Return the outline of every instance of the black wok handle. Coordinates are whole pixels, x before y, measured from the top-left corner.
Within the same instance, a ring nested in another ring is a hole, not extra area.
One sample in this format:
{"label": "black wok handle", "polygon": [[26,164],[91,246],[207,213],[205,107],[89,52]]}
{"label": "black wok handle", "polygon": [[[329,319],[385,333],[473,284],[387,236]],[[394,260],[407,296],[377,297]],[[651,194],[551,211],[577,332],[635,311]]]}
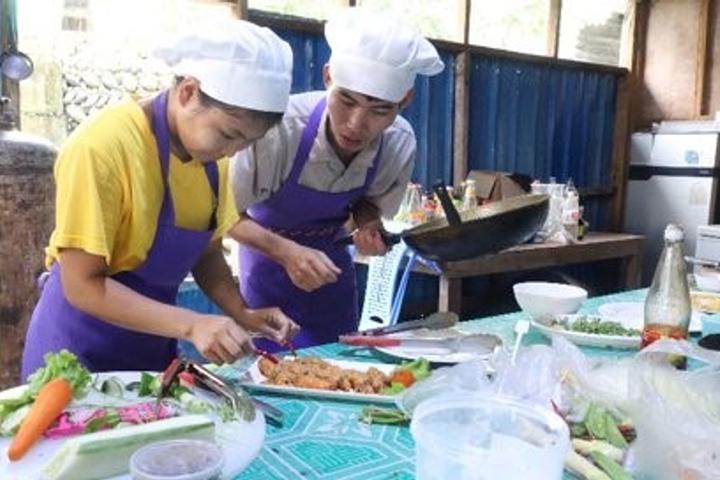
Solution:
{"label": "black wok handle", "polygon": [[449,224],[451,226],[463,224],[459,214],[450,198],[443,181],[439,180],[433,186],[434,193],[436,193],[441,203]]}

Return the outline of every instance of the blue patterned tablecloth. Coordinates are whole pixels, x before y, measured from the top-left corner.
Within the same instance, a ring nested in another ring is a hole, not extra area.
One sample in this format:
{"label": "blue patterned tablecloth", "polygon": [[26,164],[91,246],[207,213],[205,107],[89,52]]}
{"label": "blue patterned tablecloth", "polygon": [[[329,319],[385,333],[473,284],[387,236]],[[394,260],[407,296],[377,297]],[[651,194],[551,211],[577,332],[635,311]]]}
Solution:
{"label": "blue patterned tablecloth", "polygon": [[[259,456],[236,480],[283,480],[306,479],[359,480],[397,480],[414,478],[414,442],[407,427],[368,425],[359,421],[358,416],[364,404],[272,395],[256,395],[261,399],[282,409],[286,418],[281,428],[268,425],[265,444]],[[303,354],[324,357],[388,363],[397,363],[396,359],[374,351],[365,349],[350,349],[338,344],[330,344],[303,350]],[[492,332],[501,336],[507,345],[513,345],[513,326],[525,314],[518,312],[461,323],[462,330]],[[586,300],[580,313],[595,313],[601,304],[612,302],[643,301],[646,290],[637,290]],[[587,355],[624,356],[634,353],[603,349],[585,348]],[[532,329],[522,342],[527,345],[548,342],[540,333]]]}

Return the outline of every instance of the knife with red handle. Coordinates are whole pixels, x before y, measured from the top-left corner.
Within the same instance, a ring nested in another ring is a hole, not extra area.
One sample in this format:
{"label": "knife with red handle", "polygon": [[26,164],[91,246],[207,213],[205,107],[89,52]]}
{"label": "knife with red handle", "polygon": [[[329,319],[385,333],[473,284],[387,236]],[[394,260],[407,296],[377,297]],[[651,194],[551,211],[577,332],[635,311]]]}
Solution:
{"label": "knife with red handle", "polygon": [[382,347],[393,347],[402,345],[402,339],[382,336],[351,335],[341,335],[339,338],[339,342],[346,345],[355,346]]}

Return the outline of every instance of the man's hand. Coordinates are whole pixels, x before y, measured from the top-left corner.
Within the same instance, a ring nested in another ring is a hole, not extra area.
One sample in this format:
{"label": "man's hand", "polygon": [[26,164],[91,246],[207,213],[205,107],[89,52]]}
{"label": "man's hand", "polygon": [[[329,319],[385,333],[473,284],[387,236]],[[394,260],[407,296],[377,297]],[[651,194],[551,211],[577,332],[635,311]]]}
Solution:
{"label": "man's hand", "polygon": [[379,230],[379,221],[378,224],[369,224],[358,229],[353,236],[353,240],[358,253],[365,256],[370,256],[383,255],[388,252],[389,248],[384,242]]}
{"label": "man's hand", "polygon": [[253,332],[258,333],[264,337],[281,344],[288,342],[299,332],[300,328],[293,320],[288,317],[277,307],[269,307],[271,308],[253,309],[247,309],[242,318],[238,320],[244,327]]}
{"label": "man's hand", "polygon": [[236,361],[240,357],[254,353],[254,346],[251,340],[250,334],[230,317],[219,315],[207,315],[199,314],[191,327],[188,338],[202,355],[214,363],[219,365]]}
{"label": "man's hand", "polygon": [[341,271],[324,252],[297,244],[293,242],[292,247],[287,250],[283,257],[282,264],[294,285],[307,292],[313,291],[329,283],[333,283],[337,281]]}

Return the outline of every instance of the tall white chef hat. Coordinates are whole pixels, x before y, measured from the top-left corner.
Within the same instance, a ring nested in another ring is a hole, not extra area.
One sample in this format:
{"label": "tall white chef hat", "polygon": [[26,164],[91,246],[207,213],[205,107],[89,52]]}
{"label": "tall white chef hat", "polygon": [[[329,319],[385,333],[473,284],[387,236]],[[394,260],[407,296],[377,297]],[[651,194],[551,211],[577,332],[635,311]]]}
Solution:
{"label": "tall white chef hat", "polygon": [[331,49],[329,65],[333,83],[341,87],[391,102],[399,102],[413,86],[417,74],[434,75],[442,71],[444,66],[434,46],[419,33],[394,19],[369,12],[361,8],[347,8],[330,18],[325,27],[325,35]]}
{"label": "tall white chef hat", "polygon": [[153,53],[171,67],[176,75],[196,77],[200,82],[200,88],[211,97],[226,104],[255,110],[273,112],[285,112],[289,98],[292,76],[292,51],[289,45],[269,29],[241,20],[227,20],[205,31],[185,34],[167,45],[156,49]]}

